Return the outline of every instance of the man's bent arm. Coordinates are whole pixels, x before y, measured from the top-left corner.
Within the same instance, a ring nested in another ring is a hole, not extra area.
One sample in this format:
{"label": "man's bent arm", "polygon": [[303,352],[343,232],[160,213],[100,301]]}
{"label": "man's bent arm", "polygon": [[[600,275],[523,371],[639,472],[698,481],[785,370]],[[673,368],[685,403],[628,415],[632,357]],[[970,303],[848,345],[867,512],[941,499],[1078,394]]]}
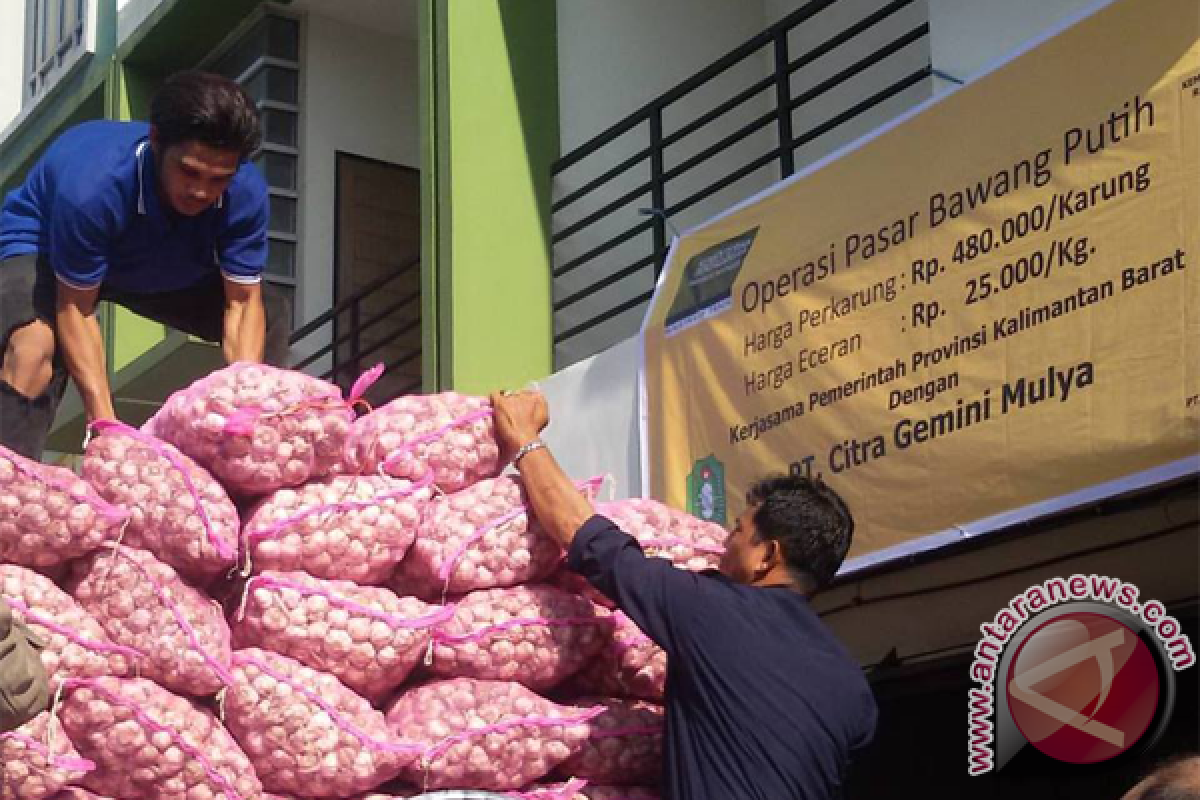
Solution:
{"label": "man's bent arm", "polygon": [[56,314],[56,337],[68,370],[80,394],[87,418],[91,420],[116,418],[107,374],[103,336],[95,312],[100,288],[78,289],[59,281],[57,285]]}
{"label": "man's bent arm", "polygon": [[540,525],[568,551],[568,566],[585,577],[632,619],[644,633],[669,652],[676,650],[677,634],[673,620],[673,602],[696,596],[699,578],[694,574],[677,569],[666,560],[646,557],[636,540],[602,517],[596,516],[592,505],[561,468],[548,449],[541,448],[524,455],[517,466],[521,473],[529,502]]}
{"label": "man's bent arm", "polygon": [[222,345],[224,357],[227,363],[244,362],[262,363],[264,357],[266,318],[262,297],[262,283],[240,283],[224,278],[225,302]]}
{"label": "man's bent arm", "polygon": [[565,473],[547,448],[542,448],[530,452],[521,459],[517,466],[521,474],[529,502],[537,519],[545,530],[567,550],[570,546],[577,532],[587,520],[595,514],[593,506]]}

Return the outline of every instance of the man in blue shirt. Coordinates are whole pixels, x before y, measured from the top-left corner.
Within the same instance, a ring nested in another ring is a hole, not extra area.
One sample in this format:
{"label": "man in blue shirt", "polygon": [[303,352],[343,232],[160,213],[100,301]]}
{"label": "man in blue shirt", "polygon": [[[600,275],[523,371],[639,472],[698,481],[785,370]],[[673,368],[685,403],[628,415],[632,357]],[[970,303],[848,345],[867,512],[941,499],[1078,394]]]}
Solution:
{"label": "man in blue shirt", "polygon": [[495,430],[500,446],[520,471],[532,509],[545,530],[568,549],[567,564],[618,605],[668,656],[663,788],[664,800],[823,800],[840,796],[851,753],[871,741],[878,711],[860,668],[811,609],[807,599],[833,577],[849,549],[854,520],[837,494],[824,484],[795,476],[763,480],[749,492],[747,508],[728,537],[719,572],[698,574],[676,568],[664,559],[646,557],[636,540],[596,513],[537,437],[550,419],[546,403],[538,392],[493,395]]}
{"label": "man in blue shirt", "polygon": [[109,300],[143,316],[222,346],[225,360],[285,364],[291,313],[283,293],[260,281],[267,257],[268,189],[260,173],[246,158],[260,146],[260,122],[254,102],[237,84],[219,76],[189,70],[170,77],[152,100],[150,123],[94,121],[69,129],[51,144],[20,187],[6,196],[0,219],[0,443],[30,458],[39,458],[69,375],[77,385],[88,420],[116,418],[106,370],[103,338],[95,314],[98,301]]}

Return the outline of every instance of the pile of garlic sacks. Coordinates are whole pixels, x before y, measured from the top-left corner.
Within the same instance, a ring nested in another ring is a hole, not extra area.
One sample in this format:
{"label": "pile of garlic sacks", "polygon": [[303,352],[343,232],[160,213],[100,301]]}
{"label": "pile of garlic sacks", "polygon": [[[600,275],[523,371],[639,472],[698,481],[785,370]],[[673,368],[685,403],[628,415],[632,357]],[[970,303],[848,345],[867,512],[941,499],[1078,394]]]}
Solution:
{"label": "pile of garlic sacks", "polygon": [[[140,430],[115,422],[94,423],[79,473],[35,463],[0,447],[0,594],[39,640],[56,695],[54,707],[15,731],[0,734],[0,800],[292,800],[330,798],[384,800],[444,789],[485,790],[524,800],[653,800],[661,761],[666,655],[604,598],[563,568],[564,554],[530,514],[519,477],[504,473],[486,399],[456,394],[410,395],[364,413],[357,399],[379,372],[367,373],[350,392],[299,372],[235,363],[180,391]],[[714,565],[722,530],[645,499],[602,503],[601,508],[653,553],[691,570]],[[579,484],[594,498],[600,483]]]}

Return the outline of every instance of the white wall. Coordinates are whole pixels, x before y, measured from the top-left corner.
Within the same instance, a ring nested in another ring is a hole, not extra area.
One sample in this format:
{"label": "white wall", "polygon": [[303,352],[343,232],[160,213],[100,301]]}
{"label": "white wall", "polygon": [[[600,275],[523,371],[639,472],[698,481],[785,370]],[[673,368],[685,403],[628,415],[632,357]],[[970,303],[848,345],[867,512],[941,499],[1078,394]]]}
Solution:
{"label": "white wall", "polygon": [[[558,0],[560,134],[561,153],[568,153],[764,29],[762,0],[604,0],[600,2]],[[710,84],[672,105],[663,121],[667,134],[763,75],[761,62],[753,57]],[[560,197],[648,145],[648,131],[644,126],[613,142],[594,158],[558,176],[554,196]],[[648,192],[619,213],[561,242],[555,249],[556,262],[561,264],[646,219],[636,209],[654,205]],[[667,149],[665,169],[669,169],[769,109],[769,94],[763,93],[720,121]],[[648,255],[653,243],[648,231],[562,278],[559,286],[569,294]],[[651,289],[653,274],[644,270],[559,313],[561,323],[569,326],[590,318],[603,309]],[[745,163],[774,146],[773,130],[750,139],[669,185],[668,205],[691,194],[706,169]],[[650,179],[649,165],[646,161],[555,217],[559,230]],[[608,323],[603,330],[576,338],[558,349],[568,361],[633,334],[640,324],[640,311],[635,309]],[[768,168],[733,187],[728,198],[716,198],[671,220],[680,228],[767,184],[774,177]]]}
{"label": "white wall", "polygon": [[635,336],[604,352],[561,371],[537,385],[546,396],[551,412],[551,423],[543,437],[566,472],[578,481],[602,474],[612,476],[615,499],[641,496],[641,475],[639,462],[637,368],[641,354],[640,340]]}
{"label": "white wall", "polygon": [[312,13],[305,18],[302,72],[301,191],[300,227],[302,234],[298,272],[300,287],[297,299],[299,325],[329,309],[333,296],[336,151],[342,151],[419,169],[417,74],[416,45],[412,40],[383,34]]}
{"label": "white wall", "polygon": [[929,0],[933,63],[935,68],[960,79],[967,79],[1004,57],[1024,43],[1039,36],[1066,18],[1094,5],[1096,0],[973,0]]}
{"label": "white wall", "polygon": [[[561,152],[568,153],[698,72],[804,4],[802,0],[624,0],[558,0]],[[793,137],[802,134],[920,66],[928,60],[928,40],[914,45],[793,113]],[[774,51],[769,45],[708,84],[673,103],[664,115],[663,129],[666,136],[769,75],[774,69]],[[927,19],[925,2],[918,2],[843,47],[792,74],[793,98]],[[771,120],[760,131],[666,183],[666,207],[671,207],[776,148],[779,127]],[[777,107],[772,84],[738,107],[666,149],[663,166],[668,171]],[[818,13],[789,35],[789,56],[793,59],[876,10],[883,0],[844,0]],[[647,231],[555,281],[560,298],[578,292],[638,262],[651,252],[653,236]],[[707,199],[672,214],[671,221],[678,230],[687,230],[780,179],[780,164],[773,160]],[[926,81],[796,152],[798,168],[929,96],[932,86]],[[611,215],[555,245],[555,262],[560,266],[646,220],[637,210],[654,205],[647,191]],[[643,124],[556,178],[555,197],[561,197],[649,146],[647,126]],[[555,319],[562,329],[581,323],[652,288],[653,272],[649,267],[559,311]],[[568,363],[632,335],[640,325],[643,309],[637,306],[592,331],[556,346],[559,363]],[[554,216],[559,231],[639,187],[651,177],[647,160]]]}
{"label": "white wall", "polygon": [[25,0],[0,0],[0,131],[4,130],[19,113],[21,109],[25,36]]}

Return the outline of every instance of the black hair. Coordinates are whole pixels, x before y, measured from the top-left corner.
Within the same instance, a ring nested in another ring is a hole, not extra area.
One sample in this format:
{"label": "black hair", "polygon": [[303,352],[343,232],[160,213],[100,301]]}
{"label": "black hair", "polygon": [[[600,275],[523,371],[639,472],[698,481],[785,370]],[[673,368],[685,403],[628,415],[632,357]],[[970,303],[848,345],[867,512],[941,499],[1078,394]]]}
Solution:
{"label": "black hair", "polygon": [[813,590],[822,588],[833,578],[850,548],[854,526],[853,517],[841,497],[831,488],[820,481],[801,476],[779,476],[764,479],[752,486],[747,494],[747,504],[755,508],[753,519],[757,535],[761,538],[778,541],[782,547],[785,563],[794,580]]}
{"label": "black hair", "polygon": [[152,99],[150,120],[157,132],[157,140],[163,151],[173,145],[193,140],[217,149],[237,151],[242,160],[258,149],[261,141],[261,124],[258,110],[252,98],[236,83],[222,76],[193,70],[176,73],[168,78]]}

